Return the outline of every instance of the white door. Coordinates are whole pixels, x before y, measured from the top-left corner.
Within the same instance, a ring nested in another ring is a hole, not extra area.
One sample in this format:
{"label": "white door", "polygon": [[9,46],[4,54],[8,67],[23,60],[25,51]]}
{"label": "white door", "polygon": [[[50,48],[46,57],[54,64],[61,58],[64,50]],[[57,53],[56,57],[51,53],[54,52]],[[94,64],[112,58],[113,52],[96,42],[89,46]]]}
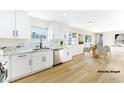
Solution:
{"label": "white door", "polygon": [[15,33],[14,34],[15,26],[15,15],[14,11],[9,10],[11,11],[3,10],[5,11],[1,10],[0,13],[0,38],[16,38],[14,37]]}
{"label": "white door", "polygon": [[32,59],[32,71],[35,71],[43,69],[44,63],[43,64],[43,59],[42,55],[38,55],[40,56],[33,56]]}
{"label": "white door", "polygon": [[25,59],[21,60],[13,60],[11,66],[11,79],[17,78],[21,76],[25,75],[31,72],[31,66],[30,59]]}
{"label": "white door", "polygon": [[24,11],[16,11],[16,37],[20,39],[27,39],[28,37],[28,16],[26,12]]}

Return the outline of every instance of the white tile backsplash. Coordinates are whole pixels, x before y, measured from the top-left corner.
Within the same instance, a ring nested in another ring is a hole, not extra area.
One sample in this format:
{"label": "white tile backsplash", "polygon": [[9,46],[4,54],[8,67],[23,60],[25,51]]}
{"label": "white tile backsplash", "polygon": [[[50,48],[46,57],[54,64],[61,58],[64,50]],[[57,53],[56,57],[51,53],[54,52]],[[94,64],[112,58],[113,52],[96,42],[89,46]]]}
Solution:
{"label": "white tile backsplash", "polygon": [[29,42],[27,41],[29,40],[25,40],[15,39],[0,39],[0,47],[2,47],[7,46],[5,47],[10,46],[14,46],[23,45]]}

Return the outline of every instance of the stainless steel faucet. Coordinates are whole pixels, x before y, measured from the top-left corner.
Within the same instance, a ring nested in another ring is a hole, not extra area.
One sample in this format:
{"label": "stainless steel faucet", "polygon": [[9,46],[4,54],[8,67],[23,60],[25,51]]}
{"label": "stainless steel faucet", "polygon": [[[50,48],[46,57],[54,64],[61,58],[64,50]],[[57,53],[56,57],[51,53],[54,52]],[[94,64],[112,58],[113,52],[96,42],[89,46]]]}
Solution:
{"label": "stainless steel faucet", "polygon": [[40,39],[40,48],[42,48],[42,39]]}

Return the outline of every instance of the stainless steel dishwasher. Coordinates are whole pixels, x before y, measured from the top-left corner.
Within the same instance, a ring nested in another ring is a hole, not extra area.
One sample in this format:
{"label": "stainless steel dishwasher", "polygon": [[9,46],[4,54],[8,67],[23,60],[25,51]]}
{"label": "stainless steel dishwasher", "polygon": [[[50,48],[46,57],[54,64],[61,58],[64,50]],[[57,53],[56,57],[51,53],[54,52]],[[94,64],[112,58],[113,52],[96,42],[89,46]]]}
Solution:
{"label": "stainless steel dishwasher", "polygon": [[54,66],[58,64],[62,63],[64,62],[61,62],[60,54],[60,50],[62,50],[62,48],[60,49],[53,49],[53,64]]}

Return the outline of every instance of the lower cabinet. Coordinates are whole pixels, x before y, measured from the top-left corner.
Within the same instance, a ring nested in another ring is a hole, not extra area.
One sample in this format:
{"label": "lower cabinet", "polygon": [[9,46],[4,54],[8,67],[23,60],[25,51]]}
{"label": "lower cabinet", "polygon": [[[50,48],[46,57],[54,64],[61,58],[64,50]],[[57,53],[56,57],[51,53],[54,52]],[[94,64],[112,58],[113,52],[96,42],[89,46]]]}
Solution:
{"label": "lower cabinet", "polygon": [[10,78],[11,80],[21,77],[29,73],[31,73],[31,53],[29,54],[25,54],[13,55],[11,59],[11,68],[10,72],[11,70],[10,75],[11,73]]}
{"label": "lower cabinet", "polygon": [[12,81],[23,77],[38,71],[40,71],[53,66],[53,51],[51,50],[47,51],[37,52],[29,53],[25,53],[14,55],[11,56],[10,60],[11,64],[10,65],[10,78],[9,76],[10,81]]}
{"label": "lower cabinet", "polygon": [[36,71],[45,69],[49,67],[52,67],[53,65],[53,51],[47,51],[43,52],[37,52],[32,54],[32,71]]}
{"label": "lower cabinet", "polygon": [[71,52],[69,48],[66,48],[60,51],[60,56],[61,60],[60,58],[61,62],[63,62],[63,63],[71,60],[72,58]]}
{"label": "lower cabinet", "polygon": [[37,56],[33,56],[32,59],[32,71],[40,70],[44,68],[43,67],[44,64],[42,60],[43,59],[41,55]]}

